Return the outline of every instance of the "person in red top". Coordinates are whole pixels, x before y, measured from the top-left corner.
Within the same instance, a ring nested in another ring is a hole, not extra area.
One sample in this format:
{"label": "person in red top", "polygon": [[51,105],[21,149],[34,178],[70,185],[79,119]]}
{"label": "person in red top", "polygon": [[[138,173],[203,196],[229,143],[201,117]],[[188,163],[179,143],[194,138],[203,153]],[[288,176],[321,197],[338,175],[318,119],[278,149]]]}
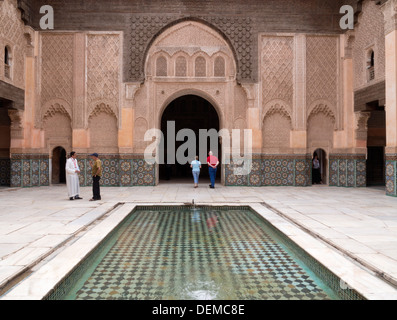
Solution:
{"label": "person in red top", "polygon": [[217,168],[219,164],[219,161],[217,157],[213,155],[212,150],[211,152],[210,150],[209,155],[207,158],[207,164],[208,164],[210,180],[211,180],[210,188],[215,188],[215,180],[216,176]]}

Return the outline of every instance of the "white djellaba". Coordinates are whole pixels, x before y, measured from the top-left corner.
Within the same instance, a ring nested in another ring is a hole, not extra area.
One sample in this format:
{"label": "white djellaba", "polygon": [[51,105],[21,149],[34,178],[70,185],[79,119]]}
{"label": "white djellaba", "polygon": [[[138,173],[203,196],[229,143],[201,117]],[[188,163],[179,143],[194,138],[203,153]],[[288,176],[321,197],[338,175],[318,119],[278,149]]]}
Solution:
{"label": "white djellaba", "polygon": [[65,170],[66,168],[66,179],[69,198],[72,197],[78,196],[80,193],[79,177],[77,172],[75,171],[80,171],[77,160],[71,157],[67,160]]}

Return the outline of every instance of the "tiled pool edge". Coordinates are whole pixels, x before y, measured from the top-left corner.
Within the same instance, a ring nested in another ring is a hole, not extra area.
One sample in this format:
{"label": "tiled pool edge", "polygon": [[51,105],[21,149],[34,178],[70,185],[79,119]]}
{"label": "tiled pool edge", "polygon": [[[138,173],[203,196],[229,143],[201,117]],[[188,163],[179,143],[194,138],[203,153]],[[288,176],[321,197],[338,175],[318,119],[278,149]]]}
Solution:
{"label": "tiled pool edge", "polygon": [[[268,221],[267,217],[266,219],[263,219],[264,224],[270,226],[271,228],[277,236],[279,241],[291,249],[299,258],[304,264],[308,266],[311,271],[315,274],[333,291],[343,300],[366,300],[364,296],[357,292],[352,288],[345,286],[341,279],[332,272],[325,266],[308,253],[305,249],[301,247],[292,240],[274,225]],[[263,218],[264,216],[252,209],[250,210]]]}
{"label": "tiled pool edge", "polygon": [[[108,217],[88,232],[74,244],[66,249],[19,285],[1,298],[14,300],[23,299],[42,299],[50,296],[54,289],[82,264],[82,261],[92,253],[104,239],[112,234],[126,217],[136,208],[149,207],[185,207],[180,203],[161,205],[163,204],[127,203],[118,208]],[[397,291],[352,263],[340,254],[321,243],[316,239],[288,221],[258,203],[250,204],[237,203],[226,205],[226,207],[239,207],[249,208],[265,219],[272,227],[280,232],[293,243],[346,283],[366,299],[397,299]],[[200,203],[199,206],[224,207],[226,204],[210,204]],[[345,270],[353,270],[355,278],[360,277],[359,281],[352,281],[350,273]],[[332,263],[337,260],[339,264]]]}
{"label": "tiled pool edge", "polygon": [[397,300],[397,289],[376,276],[371,274],[362,267],[359,266],[359,262],[353,262],[343,255],[338,248],[331,246],[319,238],[316,238],[291,221],[265,207],[261,203],[256,203],[249,206],[260,215],[277,230],[287,237],[287,238],[294,246],[298,246],[315,260],[321,264],[342,281],[341,285],[351,288],[368,300]]}
{"label": "tiled pool edge", "polygon": [[379,278],[383,278],[384,281],[397,288],[397,280],[391,276],[379,269],[373,266],[365,260],[351,253],[340,245],[336,244],[319,233],[310,229],[303,224],[298,221],[300,220],[295,220],[282,212],[266,203],[262,203],[265,207],[269,208],[269,209],[297,226],[307,233],[314,237],[323,241],[343,254],[377,275]]}
{"label": "tiled pool edge", "polygon": [[117,228],[120,224],[135,208],[136,204],[124,204],[117,207],[111,214],[111,215],[102,221],[96,226],[85,234],[71,246],[66,248],[50,261],[3,296],[0,300],[42,300],[52,292],[67,276],[73,272],[78,265],[96,249],[101,242]]}
{"label": "tiled pool edge", "polygon": [[[17,279],[27,277],[27,274],[31,273],[31,270],[58,250],[65,246],[77,236],[82,233],[89,228],[104,216],[108,213],[115,210],[121,203],[109,202],[98,207],[94,207],[90,210],[86,212],[80,217],[78,219],[83,219],[89,216],[86,223],[81,225],[77,230],[70,234],[64,239],[58,243],[48,248],[48,250],[33,258],[25,265],[21,266],[17,271],[4,278],[0,280],[0,292],[4,290]],[[17,282],[21,282],[18,279]],[[1,293],[0,297],[3,295]]]}

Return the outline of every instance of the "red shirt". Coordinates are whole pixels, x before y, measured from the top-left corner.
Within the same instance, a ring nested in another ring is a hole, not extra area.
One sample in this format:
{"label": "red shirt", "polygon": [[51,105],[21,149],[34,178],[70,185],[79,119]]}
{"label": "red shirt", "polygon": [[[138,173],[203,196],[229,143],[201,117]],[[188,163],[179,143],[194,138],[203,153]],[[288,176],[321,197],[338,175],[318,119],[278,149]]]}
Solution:
{"label": "red shirt", "polygon": [[214,166],[218,163],[219,160],[218,159],[216,156],[208,156],[207,159],[207,163],[209,163]]}

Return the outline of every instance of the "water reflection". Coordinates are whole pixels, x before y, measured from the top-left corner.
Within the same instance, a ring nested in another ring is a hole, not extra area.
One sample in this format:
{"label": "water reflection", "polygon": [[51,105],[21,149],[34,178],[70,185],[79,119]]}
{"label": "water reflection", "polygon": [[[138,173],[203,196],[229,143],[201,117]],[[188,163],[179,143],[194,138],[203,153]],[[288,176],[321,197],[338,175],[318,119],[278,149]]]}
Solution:
{"label": "water reflection", "polygon": [[218,217],[215,213],[212,213],[207,219],[206,221],[209,232],[211,232],[215,229],[219,222]]}
{"label": "water reflection", "polygon": [[192,219],[191,217],[192,222],[197,223],[201,221],[201,219],[200,210],[195,208],[191,210],[193,211],[192,215]]}
{"label": "water reflection", "polygon": [[197,281],[193,282],[187,282],[186,286],[182,290],[182,299],[191,300],[213,300],[219,298],[218,294],[220,290],[220,287],[216,285],[216,283],[212,281]]}

